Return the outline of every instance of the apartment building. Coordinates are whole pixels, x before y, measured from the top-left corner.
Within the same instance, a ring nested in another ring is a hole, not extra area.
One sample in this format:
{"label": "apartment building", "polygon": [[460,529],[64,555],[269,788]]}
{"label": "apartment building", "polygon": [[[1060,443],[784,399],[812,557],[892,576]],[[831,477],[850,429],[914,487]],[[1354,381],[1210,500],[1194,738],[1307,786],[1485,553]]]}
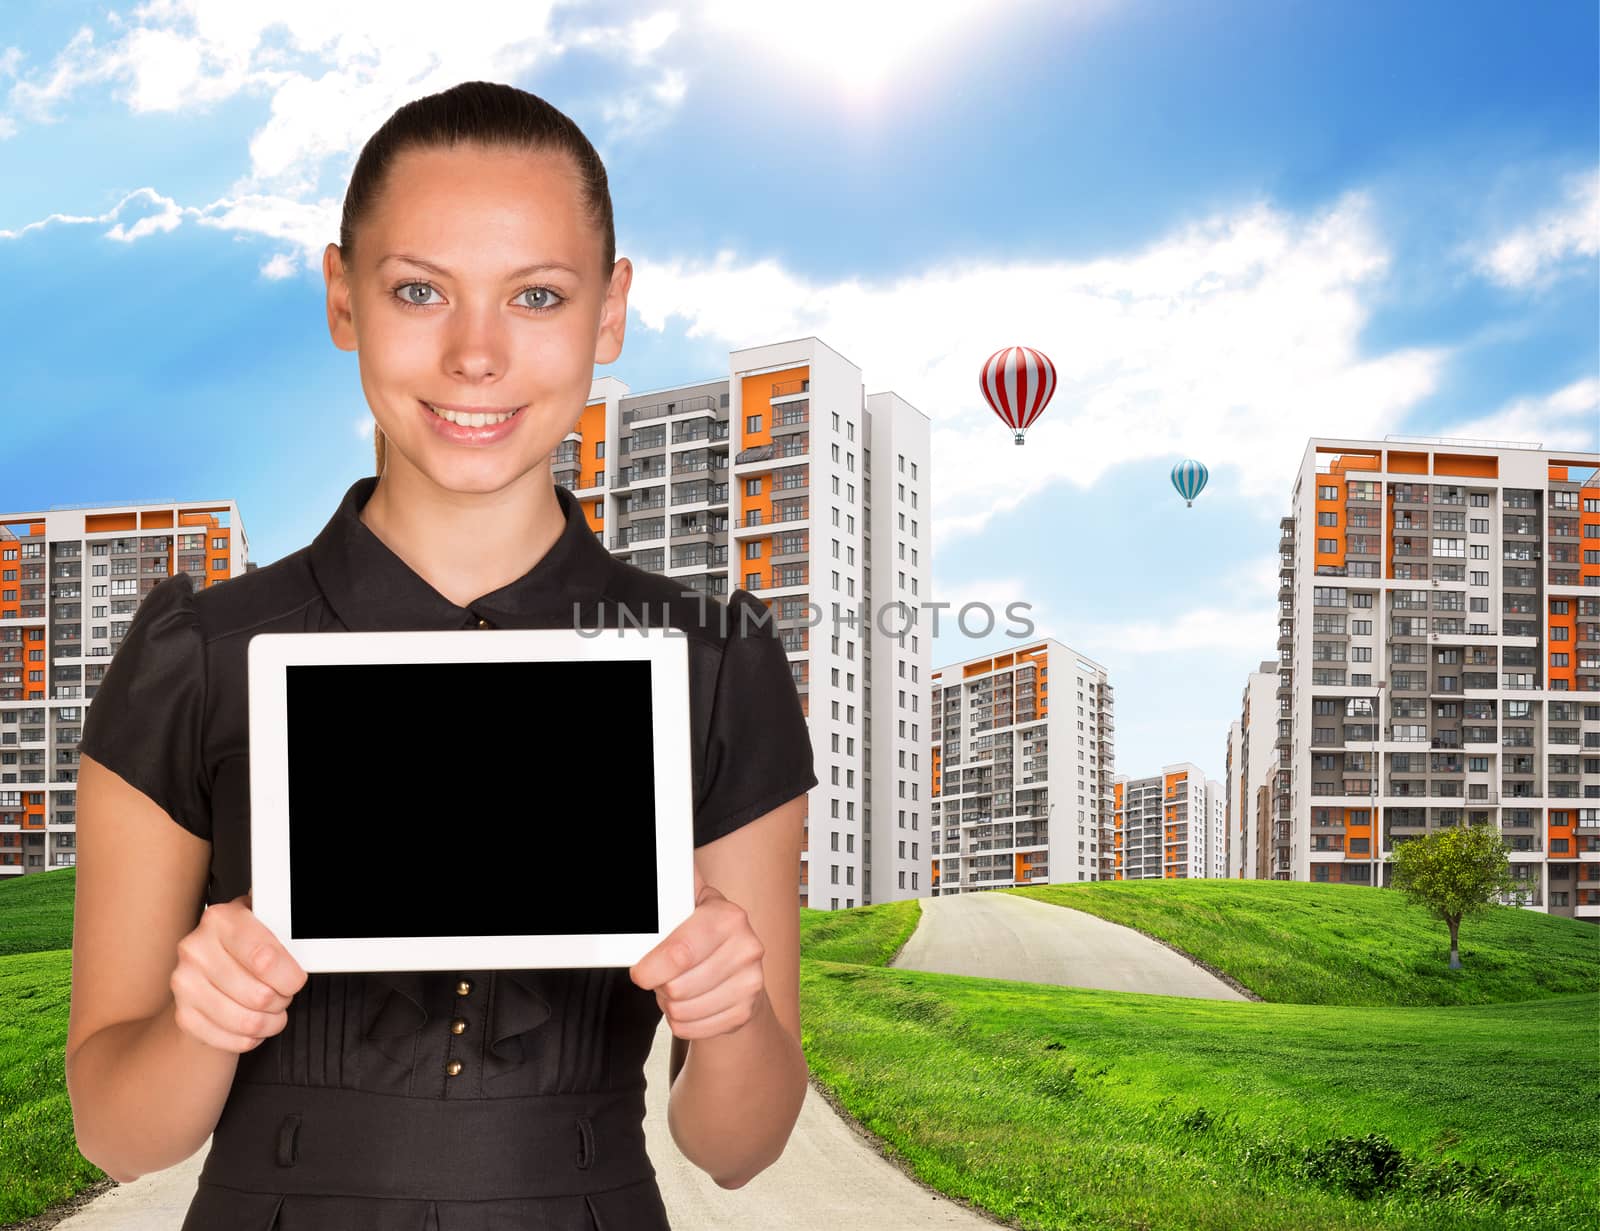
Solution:
{"label": "apartment building", "polygon": [[1052,638],[1013,651],[986,655],[944,667],[933,674],[931,776],[933,896],[1027,883],[1055,883],[1112,879],[1114,733],[1114,693],[1105,667]]}
{"label": "apartment building", "polygon": [[85,713],[140,601],[162,580],[176,572],[189,573],[197,590],[247,571],[248,541],[234,501],[74,506],[0,515],[0,877],[10,877],[75,864],[77,747]]}
{"label": "apartment building", "polygon": [[1227,875],[1234,878],[1269,879],[1268,862],[1273,820],[1272,795],[1279,774],[1283,775],[1285,793],[1291,768],[1291,711],[1289,697],[1276,697],[1279,681],[1276,662],[1266,660],[1249,676],[1241,698],[1241,716],[1230,725],[1227,753],[1225,823],[1227,834]]}
{"label": "apartment building", "polygon": [[1226,788],[1222,782],[1208,778],[1196,764],[1186,762],[1164,765],[1159,775],[1141,778],[1118,775],[1113,784],[1114,846],[1114,878],[1120,880],[1163,878],[1221,878],[1227,874]]}
{"label": "apartment building", "polygon": [[784,645],[808,721],[819,785],[810,792],[797,885],[799,905],[822,909],[848,908],[927,893],[929,860],[920,787],[927,779],[929,644],[926,622],[913,622],[929,592],[931,556],[929,419],[893,392],[865,393],[862,369],[817,339],[810,337],[734,350],[725,377],[637,393],[613,377],[595,380],[587,408],[552,460],[555,478],[581,499],[590,524],[613,554],[639,567],[678,579],[683,588],[724,601],[738,587],[764,601]]}
{"label": "apartment building", "polygon": [[1305,448],[1281,545],[1280,646],[1285,649],[1277,696],[1289,700],[1291,770],[1274,781],[1271,877],[1387,885],[1394,844],[1449,825],[1489,823],[1503,834],[1516,877],[1527,884],[1533,906],[1549,913],[1600,919],[1600,477],[1600,453],[1555,453],[1533,445],[1391,436],[1382,441],[1313,438]]}

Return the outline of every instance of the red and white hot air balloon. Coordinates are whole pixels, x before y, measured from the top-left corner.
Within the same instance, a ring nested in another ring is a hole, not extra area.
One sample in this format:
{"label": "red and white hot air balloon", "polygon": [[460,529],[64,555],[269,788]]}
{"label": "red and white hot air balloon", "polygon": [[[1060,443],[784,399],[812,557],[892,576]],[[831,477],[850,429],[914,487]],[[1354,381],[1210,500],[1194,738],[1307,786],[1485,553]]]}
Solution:
{"label": "red and white hot air balloon", "polygon": [[1038,349],[1024,346],[1012,346],[1000,349],[990,356],[983,366],[979,381],[982,391],[997,416],[1013,429],[1017,446],[1024,444],[1024,432],[1041,414],[1051,399],[1056,385],[1056,371],[1050,359]]}

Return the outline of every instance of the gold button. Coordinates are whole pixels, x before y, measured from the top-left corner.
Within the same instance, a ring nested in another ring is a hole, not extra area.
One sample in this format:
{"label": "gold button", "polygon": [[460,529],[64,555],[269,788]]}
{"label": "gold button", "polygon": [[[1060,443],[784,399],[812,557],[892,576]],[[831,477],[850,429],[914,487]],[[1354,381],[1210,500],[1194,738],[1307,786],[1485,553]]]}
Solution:
{"label": "gold button", "polygon": [[457,1060],[452,1060],[445,1066],[446,1072],[449,1076],[453,1076],[458,1075],[461,1071],[463,1066],[461,1062]]}
{"label": "gold button", "polygon": [[463,1019],[458,1018],[451,1021],[450,1028],[452,1033],[458,1035],[464,1033],[467,1028],[467,1022]]}
{"label": "gold button", "polygon": [[478,622],[478,627],[483,628],[487,628],[491,627],[490,623],[485,619],[480,618]]}
{"label": "gold button", "polygon": [[456,986],[456,992],[458,996],[466,996],[470,994],[472,989],[472,985],[470,981],[466,979],[461,979]]}

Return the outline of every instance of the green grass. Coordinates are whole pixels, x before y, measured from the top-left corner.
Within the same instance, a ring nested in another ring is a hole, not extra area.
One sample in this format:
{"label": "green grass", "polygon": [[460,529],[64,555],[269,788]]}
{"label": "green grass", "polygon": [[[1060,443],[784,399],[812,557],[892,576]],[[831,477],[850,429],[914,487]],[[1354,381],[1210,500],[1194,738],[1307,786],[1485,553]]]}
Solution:
{"label": "green grass", "polygon": [[[1296,1231],[1313,1228],[1517,1231],[1592,1226],[1600,1200],[1600,1121],[1593,928],[1520,910],[1482,921],[1482,941],[1463,925],[1463,970],[1452,983],[1414,970],[1434,952],[1443,963],[1445,937],[1376,890],[1274,882],[1030,887],[1024,892],[1142,927],[1241,979],[1276,1003],[1205,1001],[1013,983],[885,968],[921,918],[916,900],[836,912],[801,911],[804,1050],[817,1080],[928,1184],[1032,1229],[1103,1228],[1121,1231]],[[0,885],[0,937],[51,949],[0,958],[0,1226],[30,1216],[104,1176],[76,1152],[62,1068],[70,983],[71,870]],[[1480,1004],[1392,1004],[1408,996],[1425,1001],[1448,995]],[[1352,903],[1391,914],[1352,915]]]}
{"label": "green grass", "polygon": [[70,993],[70,949],[0,956],[0,1178],[0,1225],[8,1225],[66,1199],[106,1175],[78,1153],[64,1074],[64,1056]]}
{"label": "green grass", "polygon": [[0,1227],[37,1214],[107,1176],[78,1153],[64,1071],[64,1053],[70,1003],[72,922],[76,869],[67,868],[0,881],[0,1178]]}
{"label": "green grass", "polygon": [[1090,913],[1159,938],[1231,976],[1268,1001],[1299,1004],[1382,1005],[1462,1005],[1513,1002],[1595,991],[1600,985],[1600,928],[1586,921],[1551,916],[1521,908],[1496,906],[1462,920],[1459,937],[1462,970],[1450,971],[1448,928],[1394,891],[1363,886],[1274,881],[1154,880],[1018,887],[999,890]]}
{"label": "green grass", "polygon": [[75,869],[70,867],[0,880],[0,955],[71,948],[72,943],[72,923],[75,887]]}
{"label": "green grass", "polygon": [[1225,1002],[1051,987],[847,964],[818,954],[884,953],[916,907],[914,901],[833,913],[824,930],[803,911],[803,1042],[813,1074],[926,1183],[1028,1227],[1235,1231],[1323,1228],[1494,1229],[1592,1227],[1599,1203],[1596,1026],[1600,995],[1587,994],[1495,1005],[1383,1007]]}
{"label": "green grass", "polygon": [[873,966],[886,966],[914,932],[920,918],[920,906],[914,898],[870,907],[839,911],[802,908],[800,933],[802,956],[808,959]]}

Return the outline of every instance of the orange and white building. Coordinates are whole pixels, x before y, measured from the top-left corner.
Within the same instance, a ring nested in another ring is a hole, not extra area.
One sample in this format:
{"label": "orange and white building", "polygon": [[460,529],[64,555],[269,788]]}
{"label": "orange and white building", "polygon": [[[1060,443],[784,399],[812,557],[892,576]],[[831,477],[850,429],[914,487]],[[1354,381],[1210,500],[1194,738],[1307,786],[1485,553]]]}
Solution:
{"label": "orange and white building", "polygon": [[1137,779],[1118,775],[1114,781],[1114,879],[1191,878],[1221,878],[1227,875],[1227,832],[1225,828],[1225,789],[1223,783],[1207,777],[1197,765],[1188,762],[1165,765],[1159,775]]}
{"label": "orange and white building", "polygon": [[638,393],[611,376],[594,381],[588,407],[553,459],[554,476],[581,500],[590,524],[614,555],[721,600],[740,587],[767,603],[807,715],[819,785],[810,792],[797,885],[799,905],[833,910],[927,894],[929,885],[927,769],[930,640],[926,620],[912,628],[908,619],[930,595],[931,537],[929,419],[893,392],[866,393],[861,368],[813,336],[729,352],[729,372],[713,379]]}
{"label": "orange and white building", "polygon": [[0,879],[75,864],[77,745],[84,713],[143,596],[174,572],[189,573],[197,590],[247,571],[248,543],[237,507],[232,501],[76,506],[0,514]]}
{"label": "orange and white building", "polygon": [[933,675],[931,761],[933,897],[1016,884],[1077,882],[1112,878],[1114,695],[1106,668],[1056,640],[1047,638],[943,667]]}
{"label": "orange and white building", "polygon": [[1268,875],[1279,879],[1388,884],[1394,844],[1449,826],[1484,823],[1497,826],[1536,909],[1600,920],[1600,455],[1489,441],[1391,436],[1382,441],[1314,438],[1306,445],[1281,545],[1279,698],[1291,723],[1288,766],[1275,777]]}
{"label": "orange and white building", "polygon": [[1268,659],[1249,675],[1241,700],[1240,718],[1231,723],[1226,756],[1225,814],[1227,875],[1236,878],[1268,879],[1268,862],[1273,823],[1272,794],[1278,774],[1289,775],[1291,752],[1290,700],[1275,697],[1279,680],[1276,663]]}

